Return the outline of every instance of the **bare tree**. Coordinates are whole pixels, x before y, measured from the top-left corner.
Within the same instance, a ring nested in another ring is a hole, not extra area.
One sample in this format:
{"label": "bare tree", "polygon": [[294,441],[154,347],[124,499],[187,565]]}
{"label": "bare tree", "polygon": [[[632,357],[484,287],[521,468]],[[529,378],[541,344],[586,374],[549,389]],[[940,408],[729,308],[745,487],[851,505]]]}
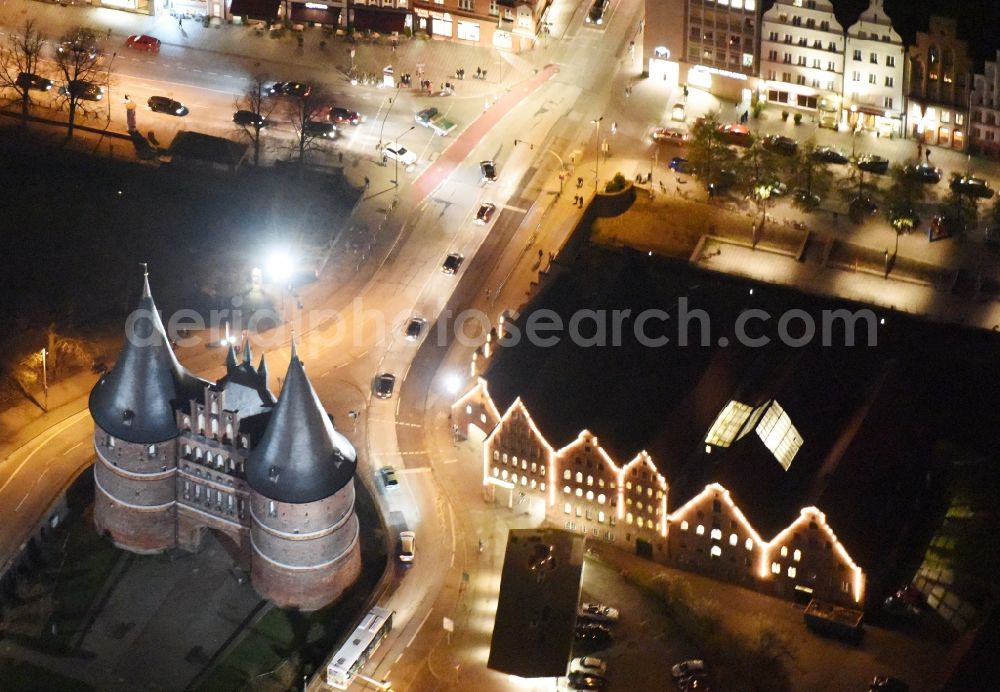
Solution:
{"label": "bare tree", "polygon": [[31,88],[45,89],[44,84],[51,88],[51,83],[43,80],[37,76],[40,54],[46,38],[35,27],[34,19],[27,19],[18,33],[8,34],[6,43],[0,46],[0,86],[12,88],[16,93],[21,105],[23,125],[27,125],[31,99]]}
{"label": "bare tree", "polygon": [[103,82],[108,80],[108,75],[101,75],[101,57],[97,47],[96,37],[91,30],[81,27],[77,27],[67,32],[57,47],[56,64],[60,74],[65,80],[65,85],[60,88],[60,93],[68,107],[68,129],[67,138],[72,138],[74,132],[75,120],[78,108],[86,110],[81,101],[99,101],[105,97],[104,89],[98,84],[98,77]]}
{"label": "bare tree", "polygon": [[294,146],[298,162],[303,164],[307,152],[319,148],[322,141],[334,139],[336,129],[329,119],[330,109],[333,101],[329,94],[320,89],[314,87],[306,95],[299,97],[294,97],[290,115],[291,123],[296,134],[296,138]]}
{"label": "bare tree", "polygon": [[235,104],[238,111],[251,113],[252,117],[246,118],[242,116],[246,113],[241,113],[241,117],[234,118],[236,124],[251,142],[253,146],[254,166],[259,165],[260,152],[262,140],[262,133],[267,124],[267,120],[275,108],[275,100],[267,98],[268,91],[265,85],[268,80],[265,74],[257,74],[252,77],[247,89]]}

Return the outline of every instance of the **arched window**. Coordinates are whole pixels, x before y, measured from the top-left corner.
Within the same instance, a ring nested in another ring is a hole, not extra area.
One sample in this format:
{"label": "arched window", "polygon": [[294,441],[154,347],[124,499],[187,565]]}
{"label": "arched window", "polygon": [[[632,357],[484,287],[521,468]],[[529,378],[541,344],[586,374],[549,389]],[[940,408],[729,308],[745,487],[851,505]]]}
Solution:
{"label": "arched window", "polygon": [[211,433],[213,438],[217,438],[219,430],[219,424],[218,419],[213,418],[211,421]]}
{"label": "arched window", "polygon": [[582,488],[576,488],[575,493],[575,494],[577,497],[581,497],[583,496],[583,492]]}
{"label": "arched window", "polygon": [[213,415],[218,413],[218,404],[217,399],[213,398],[211,402],[210,411]]}
{"label": "arched window", "polygon": [[687,531],[689,526],[687,521],[685,520],[681,522],[680,527],[681,531]]}
{"label": "arched window", "polygon": [[722,533],[720,529],[712,529],[710,536],[711,540],[718,541],[722,539]]}
{"label": "arched window", "polygon": [[589,501],[593,501],[594,497],[594,495],[593,491],[587,491],[586,495],[586,499]]}
{"label": "arched window", "polygon": [[780,550],[780,553],[781,557],[787,557],[788,553],[788,549],[787,546],[782,546]]}
{"label": "arched window", "polygon": [[700,536],[704,535],[705,531],[704,526],[700,524],[696,527],[696,534]]}
{"label": "arched window", "polygon": [[747,538],[745,542],[745,547],[747,551],[751,551],[753,548],[753,541],[751,538]]}
{"label": "arched window", "polygon": [[710,553],[711,557],[720,557],[722,552],[720,546],[716,545],[711,547]]}
{"label": "arched window", "polygon": [[603,505],[605,503],[606,499],[605,495],[602,493],[597,496],[597,499],[598,503]]}
{"label": "arched window", "polygon": [[111,449],[115,448],[115,439],[112,435],[108,435],[106,441],[107,447]]}
{"label": "arched window", "polygon": [[799,549],[795,549],[793,553],[793,560],[797,562],[800,561],[801,557],[801,552]]}
{"label": "arched window", "polygon": [[732,533],[729,538],[729,543],[730,545],[735,547],[738,543],[738,538],[737,534],[733,533]]}
{"label": "arched window", "polygon": [[577,472],[575,476],[575,480],[578,484],[583,482],[583,475],[581,472]]}
{"label": "arched window", "polygon": [[643,528],[644,526],[644,520],[641,516],[637,518],[637,524],[639,528]]}
{"label": "arched window", "polygon": [[589,486],[593,486],[594,482],[594,478],[592,475],[588,475],[587,478],[587,485]]}
{"label": "arched window", "polygon": [[571,478],[571,472],[569,469],[565,469],[563,475],[564,480],[570,480]]}

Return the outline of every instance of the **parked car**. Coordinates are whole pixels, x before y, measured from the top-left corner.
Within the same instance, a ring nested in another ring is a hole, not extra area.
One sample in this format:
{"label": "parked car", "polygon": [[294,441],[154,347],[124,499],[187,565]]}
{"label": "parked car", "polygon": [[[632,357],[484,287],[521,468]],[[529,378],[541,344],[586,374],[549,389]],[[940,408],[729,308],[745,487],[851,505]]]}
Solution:
{"label": "parked car", "polygon": [[127,39],[125,45],[131,48],[153,53],[158,53],[160,49],[161,44],[160,40],[152,36],[142,34],[140,35],[130,35]]}
{"label": "parked car", "polygon": [[668,168],[678,173],[688,173],[688,159],[678,156],[673,158],[669,161]]}
{"label": "parked car", "polygon": [[388,489],[398,489],[399,484],[394,467],[386,465],[380,468],[379,475],[385,488]]}
{"label": "parked car", "polygon": [[614,640],[610,630],[607,626],[599,624],[579,624],[575,630],[575,640],[599,647],[604,647],[608,645]]}
{"label": "parked car", "polygon": [[492,160],[480,161],[481,182],[495,182],[497,179],[496,165]]}
{"label": "parked car", "polygon": [[691,659],[675,664],[671,669],[671,675],[675,680],[691,676],[691,675],[705,673],[707,668],[703,660],[699,659]]}
{"label": "parked car", "polygon": [[952,217],[943,215],[935,215],[931,220],[928,232],[928,237],[929,241],[933,241],[951,237],[956,234],[961,232],[961,225],[958,220]]}
{"label": "parked car", "polygon": [[233,122],[238,125],[246,127],[264,127],[267,121],[263,116],[250,110],[238,110],[233,117]]}
{"label": "parked car", "polygon": [[618,620],[620,614],[618,609],[603,604],[595,603],[582,603],[578,610],[578,617],[598,622],[614,622]]}
{"label": "parked car", "polygon": [[453,275],[456,274],[462,263],[464,261],[464,257],[460,254],[456,253],[451,253],[446,258],[442,266],[442,270],[444,273]]}
{"label": "parked car", "polygon": [[711,195],[722,192],[732,187],[735,183],[737,179],[736,173],[731,170],[724,169],[719,171],[715,181],[708,184],[707,189]]}
{"label": "parked car", "polygon": [[301,98],[308,97],[311,93],[311,85],[304,83],[292,81],[277,82],[268,89],[269,95],[274,96],[284,96],[282,95],[295,96]]}
{"label": "parked car", "polygon": [[479,208],[476,215],[475,223],[481,225],[485,225],[489,223],[493,216],[496,210],[496,205],[488,202],[482,204]]}
{"label": "parked car", "polygon": [[607,664],[603,659],[596,657],[578,657],[571,661],[569,669],[571,673],[586,673],[603,676],[607,673]]}
{"label": "parked car", "polygon": [[607,684],[607,680],[602,676],[584,672],[570,673],[567,679],[570,689],[575,690],[602,690],[606,688]]}
{"label": "parked car", "polygon": [[72,80],[64,86],[60,87],[59,92],[62,95],[71,96],[79,99],[97,101],[102,100],[104,96],[104,90],[101,86],[85,80]]}
{"label": "parked car", "polygon": [[35,74],[21,71],[15,81],[16,85],[21,89],[47,91],[51,90],[53,83],[52,81]]}
{"label": "parked car", "polygon": [[607,5],[607,0],[594,0],[585,18],[585,22],[588,23],[599,25],[603,24],[604,15]]}
{"label": "parked car", "polygon": [[869,692],[908,692],[909,688],[907,684],[898,678],[888,676],[876,675],[869,687]]}
{"label": "parked car", "polygon": [[787,187],[782,181],[775,180],[765,185],[769,190],[770,197],[779,197],[784,196],[787,192]]}
{"label": "parked car", "polygon": [[392,396],[396,379],[394,375],[390,373],[384,373],[376,376],[373,386],[373,390],[376,397],[382,399],[388,399]]}
{"label": "parked car", "polygon": [[820,197],[814,193],[811,193],[804,189],[796,189],[793,193],[793,199],[799,204],[810,209],[818,207],[822,201]]}
{"label": "parked car", "polygon": [[307,136],[318,137],[330,139],[335,139],[337,132],[335,123],[324,121],[310,121],[304,122],[304,131]]}
{"label": "parked car", "polygon": [[415,554],[415,532],[411,531],[404,531],[399,533],[400,543],[400,549],[399,560],[406,563],[413,562]]}
{"label": "parked car", "polygon": [[416,163],[417,159],[415,154],[404,147],[396,143],[392,143],[384,146],[382,150],[384,160],[392,160],[396,161],[400,164],[406,166],[412,165]]}
{"label": "parked car", "polygon": [[994,192],[986,180],[980,178],[970,177],[955,177],[950,184],[950,189],[955,192],[966,194],[983,199],[993,198]]}
{"label": "parked car", "polygon": [[77,32],[75,36],[69,37],[58,44],[57,48],[57,52],[61,54],[71,52],[81,54],[92,60],[97,57],[97,38],[95,33],[91,29],[83,28]]}
{"label": "parked car", "polygon": [[795,140],[789,137],[781,135],[769,135],[763,141],[764,148],[779,154],[786,156],[792,156],[796,154],[798,150],[798,145]]}
{"label": "parked car", "polygon": [[358,125],[363,119],[359,113],[340,107],[332,107],[329,113],[329,120],[338,125],[350,124],[351,125]]}
{"label": "parked car", "polygon": [[408,322],[405,329],[405,335],[407,340],[414,341],[418,339],[422,332],[426,323],[426,320],[420,317],[414,316]]}
{"label": "parked car", "polygon": [[926,164],[920,164],[916,165],[907,165],[904,169],[904,175],[911,178],[918,180],[925,183],[935,184],[941,181],[942,175],[941,169]]}
{"label": "parked car", "polygon": [[686,108],[684,103],[676,103],[672,105],[671,114],[671,120],[676,121],[682,122],[686,120]]}
{"label": "parked car", "polygon": [[652,131],[650,136],[654,142],[681,145],[686,144],[689,140],[688,133],[679,128],[673,127],[655,127]]}
{"label": "parked car", "polygon": [[187,107],[177,101],[164,96],[151,96],[147,102],[148,107],[154,112],[167,114],[177,116],[184,116],[189,112]]}
{"label": "parked car", "polygon": [[729,124],[720,125],[718,130],[724,140],[731,144],[745,147],[749,147],[753,142],[753,136],[746,125],[733,123]]}
{"label": "parked car", "polygon": [[856,197],[850,201],[849,208],[849,214],[852,220],[858,223],[862,221],[865,216],[874,216],[878,211],[878,206],[868,195]]}
{"label": "parked car", "polygon": [[883,174],[887,173],[889,165],[889,160],[880,156],[872,154],[864,154],[857,159],[857,166],[861,170],[875,174]]}
{"label": "parked car", "polygon": [[834,164],[847,164],[850,158],[840,150],[830,146],[822,146],[815,149],[811,155],[814,159],[822,162]]}

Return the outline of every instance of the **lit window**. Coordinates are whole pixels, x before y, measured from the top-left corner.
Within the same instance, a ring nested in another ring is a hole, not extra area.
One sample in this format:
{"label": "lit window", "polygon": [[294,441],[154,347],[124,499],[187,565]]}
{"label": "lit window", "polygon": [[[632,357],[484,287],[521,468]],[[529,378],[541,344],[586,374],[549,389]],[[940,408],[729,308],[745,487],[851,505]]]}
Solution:
{"label": "lit window", "polygon": [[567,468],[564,472],[563,476],[564,480],[570,480],[571,478],[571,473]]}
{"label": "lit window", "polygon": [[508,478],[508,472],[505,468],[503,471],[502,469],[501,477],[504,481],[505,480]]}
{"label": "lit window", "polygon": [[582,488],[576,488],[575,494],[577,497],[581,497],[583,496],[583,492]]}
{"label": "lit window", "polygon": [[721,547],[716,545],[717,546],[712,546],[711,550],[710,551],[710,555],[713,557],[720,557],[722,552]]}
{"label": "lit window", "polygon": [[492,470],[493,475],[494,477],[498,477],[499,475],[499,471],[498,467],[494,466]]}
{"label": "lit window", "polygon": [[799,549],[795,549],[793,553],[793,560],[797,562],[800,561],[801,557],[801,552]]}
{"label": "lit window", "polygon": [[[522,474],[520,481],[522,486],[526,486],[527,484],[527,476],[523,475]],[[534,481],[532,481],[532,486],[534,483]]]}
{"label": "lit window", "polygon": [[537,473],[537,463],[533,462],[531,465],[531,472],[533,473]]}
{"label": "lit window", "polygon": [[[271,517],[277,517],[277,509],[275,501],[271,500],[268,504],[268,515]],[[197,487],[196,485],[196,494],[200,494]]]}
{"label": "lit window", "polygon": [[795,578],[797,573],[797,569],[793,566],[789,566],[787,569],[787,576],[790,578]]}
{"label": "lit window", "polygon": [[471,414],[472,412],[472,407],[471,405],[467,405],[466,408],[466,412],[467,414]]}
{"label": "lit window", "polygon": [[606,500],[606,496],[602,493],[597,496],[597,500],[599,504],[604,504]]}
{"label": "lit window", "polygon": [[533,479],[532,479],[530,483],[530,487],[534,490],[537,486],[537,481]]}
{"label": "lit window", "polygon": [[565,493],[563,494],[571,494],[571,490],[569,486],[564,486],[563,492]]}
{"label": "lit window", "polygon": [[641,516],[637,518],[637,524],[639,528],[643,528],[644,524],[644,520]]}
{"label": "lit window", "polygon": [[583,476],[581,472],[577,472],[576,475],[576,482],[578,483],[582,483],[583,481]]}
{"label": "lit window", "polygon": [[736,546],[738,543],[738,538],[737,534],[734,533],[730,535],[729,540],[729,544],[732,546]]}
{"label": "lit window", "polygon": [[150,457],[155,457],[157,452],[157,449],[155,444],[148,446],[147,452]]}
{"label": "lit window", "polygon": [[683,531],[687,531],[688,529],[688,523],[686,520],[682,521],[680,525],[680,529]]}
{"label": "lit window", "polygon": [[633,514],[630,512],[631,513],[627,513],[626,518],[627,524],[632,524],[634,520],[633,518]]}
{"label": "lit window", "polygon": [[503,455],[503,463],[506,465],[508,462],[508,456],[505,452]]}
{"label": "lit window", "polygon": [[722,537],[722,533],[720,529],[713,529],[710,534],[711,540],[719,541]]}
{"label": "lit window", "polygon": [[588,474],[587,481],[587,485],[589,486],[593,486],[594,482],[594,480],[593,476],[589,475]]}
{"label": "lit window", "polygon": [[630,490],[632,489],[632,485],[631,481],[627,481],[626,484],[626,489]]}
{"label": "lit window", "polygon": [[705,531],[704,526],[699,524],[696,528],[696,534],[700,536],[703,535]]}
{"label": "lit window", "polygon": [[493,455],[494,460],[499,460],[500,458],[500,454],[498,450],[494,450]]}
{"label": "lit window", "polygon": [[546,486],[545,482],[541,482],[543,483],[540,483],[540,489],[541,491],[545,491]]}
{"label": "lit window", "polygon": [[518,474],[514,473],[511,476],[511,481],[514,485],[518,483]]}
{"label": "lit window", "polygon": [[598,514],[598,520],[600,523],[604,523],[605,519],[605,514],[603,511],[599,511]]}
{"label": "lit window", "polygon": [[572,510],[571,505],[570,503],[565,503],[564,508],[564,513],[566,514],[570,514]]}
{"label": "lit window", "polygon": [[778,562],[772,562],[771,569],[772,573],[775,574],[780,574],[781,570],[780,565]]}
{"label": "lit window", "polygon": [[787,557],[788,553],[788,551],[787,546],[782,546],[780,550],[780,555],[783,557]]}
{"label": "lit window", "polygon": [[518,463],[518,457],[515,455],[513,455],[512,458],[512,464],[515,466],[513,467],[517,467]]}
{"label": "lit window", "polygon": [[589,501],[593,501],[594,497],[594,495],[593,491],[587,491],[586,494],[586,499]]}
{"label": "lit window", "polygon": [[745,547],[747,551],[751,551],[753,548],[753,542],[751,538],[747,538],[745,542]]}

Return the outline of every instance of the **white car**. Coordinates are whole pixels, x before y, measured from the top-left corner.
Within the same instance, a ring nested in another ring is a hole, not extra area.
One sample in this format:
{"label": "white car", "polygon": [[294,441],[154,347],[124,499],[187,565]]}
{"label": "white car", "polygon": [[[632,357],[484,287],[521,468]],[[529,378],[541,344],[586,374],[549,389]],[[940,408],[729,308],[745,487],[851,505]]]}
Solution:
{"label": "white car", "polygon": [[392,143],[384,146],[382,151],[384,160],[392,160],[396,161],[400,164],[406,166],[412,165],[417,162],[417,158],[415,154],[404,147],[396,143]]}
{"label": "white car", "polygon": [[415,533],[412,531],[404,531],[399,534],[400,540],[400,548],[399,559],[403,562],[411,562],[414,560],[415,542]]}
{"label": "white car", "polygon": [[697,659],[682,662],[677,664],[672,667],[671,671],[673,678],[678,679],[706,672],[706,667],[703,660]]}
{"label": "white car", "polygon": [[596,622],[614,622],[618,620],[620,615],[619,609],[598,603],[583,603],[580,607],[578,613],[578,617]]}
{"label": "white car", "polygon": [[606,675],[607,665],[603,659],[595,657],[579,657],[571,660],[569,673],[582,673],[601,676]]}

